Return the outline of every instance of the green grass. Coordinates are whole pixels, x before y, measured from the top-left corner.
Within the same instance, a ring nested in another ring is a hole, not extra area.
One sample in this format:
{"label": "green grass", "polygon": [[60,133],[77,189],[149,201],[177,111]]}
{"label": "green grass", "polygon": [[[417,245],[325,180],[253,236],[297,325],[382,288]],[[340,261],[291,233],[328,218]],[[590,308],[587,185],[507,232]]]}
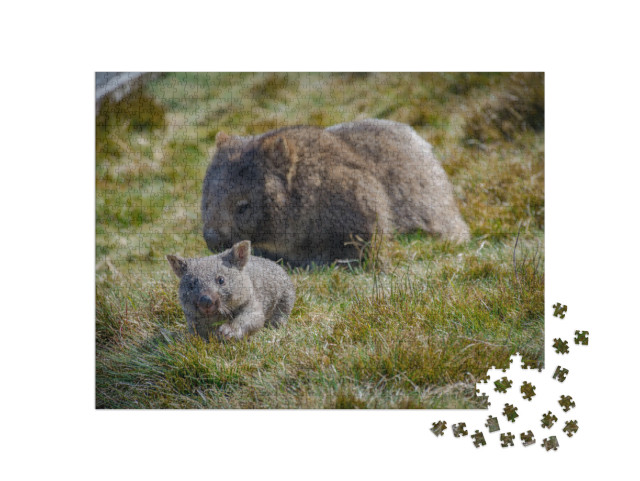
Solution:
{"label": "green grass", "polygon": [[[134,102],[128,102],[126,117],[114,104],[98,118],[96,180],[96,405],[102,408],[448,408],[483,407],[482,400],[474,398],[474,383],[491,366],[505,366],[510,355],[517,351],[532,363],[544,360],[544,133],[540,115],[544,95],[539,75],[453,74],[171,74],[152,81],[141,94],[155,99],[155,105],[139,119],[128,120]],[[177,282],[163,257],[170,252],[190,256],[209,255],[202,237],[199,207],[202,180],[219,130],[249,135],[285,125],[309,124],[324,126],[364,117],[380,117],[409,123],[432,144],[454,186],[460,207],[474,238],[466,245],[446,244],[418,233],[387,239],[367,249],[361,266],[290,270],[298,297],[287,327],[279,330],[265,329],[244,342],[206,343],[188,335],[177,295]]]}

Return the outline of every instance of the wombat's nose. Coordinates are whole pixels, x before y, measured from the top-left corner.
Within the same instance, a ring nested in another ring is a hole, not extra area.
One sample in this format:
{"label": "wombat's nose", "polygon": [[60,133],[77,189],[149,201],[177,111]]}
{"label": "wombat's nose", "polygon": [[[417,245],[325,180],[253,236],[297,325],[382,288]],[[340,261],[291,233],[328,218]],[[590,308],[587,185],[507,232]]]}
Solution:
{"label": "wombat's nose", "polygon": [[213,300],[208,296],[204,295],[202,296],[201,296],[198,302],[201,307],[206,308],[210,308],[213,304]]}

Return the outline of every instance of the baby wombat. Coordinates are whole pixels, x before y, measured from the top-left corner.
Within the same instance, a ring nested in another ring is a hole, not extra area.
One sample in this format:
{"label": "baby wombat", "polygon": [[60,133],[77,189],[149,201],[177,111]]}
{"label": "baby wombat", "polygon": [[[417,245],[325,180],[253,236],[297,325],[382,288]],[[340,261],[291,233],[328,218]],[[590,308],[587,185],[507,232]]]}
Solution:
{"label": "baby wombat", "polygon": [[245,240],[234,245],[229,249],[217,255],[201,258],[185,259],[178,256],[167,255],[167,259],[176,275],[180,278],[179,296],[185,315],[190,333],[199,335],[207,340],[214,335],[225,339],[245,337],[266,324],[275,327],[285,324],[295,302],[295,289],[289,277],[283,269],[275,263],[266,259],[250,255],[251,243]]}
{"label": "baby wombat", "polygon": [[214,252],[227,248],[234,242],[248,238],[253,242],[256,253],[275,259],[282,258],[291,264],[330,263],[336,259],[357,258],[359,253],[352,241],[359,236],[366,241],[375,233],[409,232],[419,229],[448,240],[463,241],[469,239],[469,230],[457,208],[452,186],[429,144],[407,125],[385,120],[368,119],[333,126],[325,129],[305,126],[284,128],[256,136],[238,137],[219,132],[216,138],[216,152],[204,178],[202,203],[203,231],[208,247]]}

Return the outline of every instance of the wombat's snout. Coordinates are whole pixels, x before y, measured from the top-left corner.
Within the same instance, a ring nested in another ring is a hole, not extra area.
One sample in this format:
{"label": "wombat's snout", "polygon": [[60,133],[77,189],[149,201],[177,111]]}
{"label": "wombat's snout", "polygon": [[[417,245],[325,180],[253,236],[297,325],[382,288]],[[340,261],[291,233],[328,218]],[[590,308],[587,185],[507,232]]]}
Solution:
{"label": "wombat's snout", "polygon": [[217,312],[219,308],[220,304],[220,299],[218,295],[215,295],[211,297],[207,295],[202,295],[198,300],[197,305],[198,309],[204,314],[211,314]]}

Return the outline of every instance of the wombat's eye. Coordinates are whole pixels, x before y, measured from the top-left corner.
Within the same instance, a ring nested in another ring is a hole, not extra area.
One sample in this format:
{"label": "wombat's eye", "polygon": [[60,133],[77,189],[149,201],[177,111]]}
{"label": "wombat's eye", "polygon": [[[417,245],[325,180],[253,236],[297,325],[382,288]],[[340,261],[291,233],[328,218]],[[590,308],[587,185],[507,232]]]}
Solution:
{"label": "wombat's eye", "polygon": [[238,214],[242,214],[247,211],[247,210],[249,206],[249,202],[247,201],[242,201],[237,204],[237,210]]}
{"label": "wombat's eye", "polygon": [[224,277],[220,276],[219,275],[216,280],[219,285],[224,285],[225,281]]}
{"label": "wombat's eye", "polygon": [[188,279],[186,283],[188,289],[194,289],[196,286],[196,280],[194,279]]}

